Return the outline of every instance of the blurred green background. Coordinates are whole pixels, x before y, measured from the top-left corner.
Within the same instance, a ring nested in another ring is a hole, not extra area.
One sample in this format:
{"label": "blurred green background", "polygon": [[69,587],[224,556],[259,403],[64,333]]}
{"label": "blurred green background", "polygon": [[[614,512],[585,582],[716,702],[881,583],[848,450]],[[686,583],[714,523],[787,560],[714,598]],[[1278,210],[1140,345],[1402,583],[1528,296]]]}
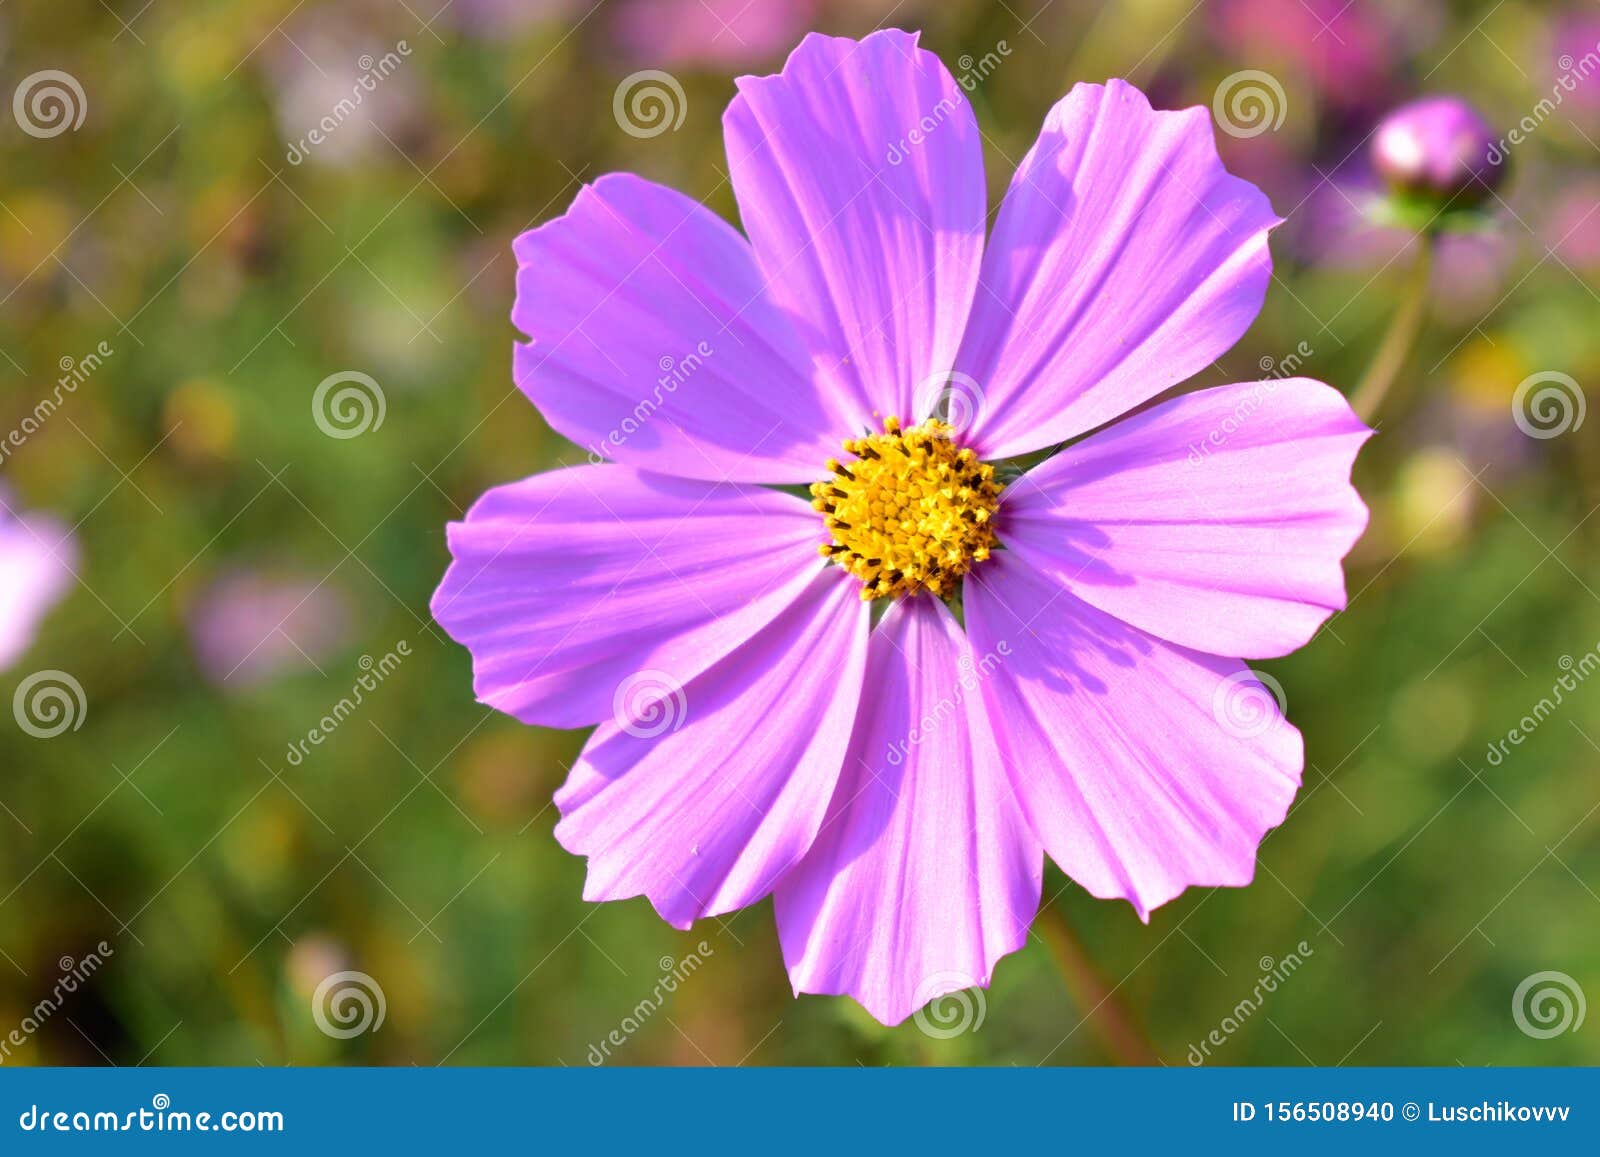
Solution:
{"label": "blurred green background", "polygon": [[[82,125],[44,138],[0,120],[0,428],[15,429],[71,365],[94,369],[0,467],[14,505],[76,526],[80,579],[0,685],[5,701],[32,671],[68,671],[85,691],[82,727],[47,740],[0,728],[0,1036],[35,1018],[4,1064],[584,1064],[615,1029],[607,1063],[1082,1064],[1110,1061],[1094,992],[1065,984],[1044,941],[1006,960],[961,1033],[880,1027],[847,999],[790,996],[768,904],[676,934],[640,900],[598,907],[581,902],[583,864],[555,845],[550,798],[584,736],[527,729],[472,702],[468,656],[428,621],[427,601],[447,562],[442,528],[486,487],[580,459],[511,385],[512,237],[564,210],[583,181],[623,168],[684,190],[736,221],[719,133],[735,74],[775,70],[806,28],[859,35],[881,24],[916,28],[956,72],[1005,44],[1004,61],[973,91],[995,205],[1050,105],[1076,81],[1127,76],[1162,106],[1209,105],[1225,77],[1259,68],[1282,86],[1281,124],[1219,142],[1231,167],[1261,184],[1286,222],[1273,239],[1277,273],[1260,322],[1203,382],[1250,380],[1298,355],[1302,372],[1350,388],[1370,358],[1405,278],[1404,238],[1363,225],[1364,142],[1384,110],[1423,92],[1460,92],[1504,131],[1531,113],[1600,42],[1600,6],[1505,2],[951,2],[369,0],[341,3],[58,0],[0,7],[0,97],[40,70],[63,70],[82,86]],[[1269,665],[1308,744],[1305,786],[1249,889],[1190,892],[1141,925],[1127,905],[1096,902],[1052,870],[1045,882],[1118,1006],[1174,1065],[1218,1029],[1211,1064],[1600,1063],[1600,1014],[1548,1038],[1520,1030],[1512,1001],[1524,978],[1551,970],[1600,999],[1600,681],[1579,688],[1502,760],[1486,754],[1600,639],[1600,420],[1535,439],[1514,421],[1513,392],[1533,373],[1600,377],[1600,75],[1585,77],[1519,146],[1489,232],[1448,241],[1434,279],[1432,323],[1356,472],[1374,521],[1347,567],[1352,601],[1303,653]],[[668,70],[685,91],[682,126],[647,138],[621,131],[612,98],[627,75]],[[312,417],[317,384],[344,370],[370,375],[385,398],[384,420],[355,438],[330,438]],[[343,969],[366,973],[383,993],[382,1026],[344,1038],[322,1031],[311,1011],[318,983]],[[296,762],[290,748],[401,642],[409,651],[350,719]],[[349,118],[292,164],[297,143],[390,52],[396,61]],[[103,940],[102,964],[46,1017],[35,1006]],[[646,1017],[636,1007],[691,953],[701,965]],[[1300,966],[1245,1016],[1237,1008],[1293,952]]]}

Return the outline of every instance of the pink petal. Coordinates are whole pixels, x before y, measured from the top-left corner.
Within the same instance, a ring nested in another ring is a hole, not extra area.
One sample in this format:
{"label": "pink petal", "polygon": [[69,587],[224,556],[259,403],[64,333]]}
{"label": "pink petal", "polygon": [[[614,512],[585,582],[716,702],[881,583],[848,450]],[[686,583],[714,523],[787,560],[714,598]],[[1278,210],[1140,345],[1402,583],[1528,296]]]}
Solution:
{"label": "pink petal", "polygon": [[790,325],[769,301],[748,245],[737,232],[695,200],[628,174],[611,174],[582,189],[566,215],[520,236],[514,246],[519,265],[512,321],[533,340],[515,347],[515,380],[555,429],[600,459],[711,481],[806,482],[854,429],[854,410],[838,408],[813,385],[809,361]]}
{"label": "pink petal", "polygon": [[0,670],[10,666],[31,646],[41,620],[70,591],[74,583],[78,554],[76,539],[65,525],[44,516],[20,514],[7,490],[0,490],[0,593],[0,664]]}
{"label": "pink petal", "polygon": [[1367,509],[1349,481],[1353,459],[1370,432],[1339,393],[1324,384],[1300,378],[1228,385],[1184,395],[1112,426],[1042,463],[1006,491],[1001,535],[1008,549],[1078,597],[1101,610],[1169,641],[1214,653],[1256,657],[1281,656],[1303,645],[1346,599],[1341,561],[1367,526]]}
{"label": "pink petal", "polygon": [[608,465],[560,469],[491,490],[447,533],[453,561],[431,603],[435,619],[473,654],[475,692],[481,701],[531,724],[579,728],[624,713],[630,682],[641,672],[658,672],[681,684],[701,673],[761,629],[803,594],[822,565],[815,548],[822,537],[817,514],[798,498],[766,489],[671,478]]}
{"label": "pink petal", "polygon": [[739,93],[723,117],[731,177],[743,220],[774,298],[791,311],[816,361],[818,374],[853,405],[853,434],[887,416],[925,416],[955,356],[974,291],[982,249],[986,210],[981,145],[973,112],[965,96],[936,56],[917,47],[917,35],[884,29],[859,42],[811,34],[793,51],[780,76],[738,78]]}
{"label": "pink petal", "polygon": [[827,821],[807,856],[779,885],[774,900],[785,956],[796,992],[851,994],[882,1023],[895,1025],[932,999],[976,985],[988,986],[996,961],[1023,945],[1041,896],[1042,850],[1024,822],[999,758],[977,687],[1002,656],[974,656],[960,628],[942,602],[919,598],[892,606],[870,637],[865,685],[873,689],[870,707],[860,713]]}
{"label": "pink petal", "polygon": [[1037,450],[1099,426],[1209,365],[1242,335],[1259,311],[1271,273],[1267,233],[1278,221],[1262,193],[1222,168],[1206,109],[1154,112],[1138,89],[1115,79],[1104,86],[1078,84],[1048,115],[1041,135],[1018,169],[1000,211],[984,261],[979,290],[956,368],[971,378],[983,398],[973,425],[972,443],[985,458],[1003,458]]}
{"label": "pink petal", "polygon": [[1019,798],[1047,853],[1066,873],[1097,898],[1127,898],[1142,918],[1190,886],[1243,886],[1253,878],[1256,850],[1266,831],[1283,821],[1300,780],[1304,754],[1299,733],[1283,719],[1278,705],[1243,664],[1172,646],[1096,610],[1009,552],[1001,552],[968,575],[965,603],[969,633],[977,653],[1010,653],[983,683],[983,693]]}
{"label": "pink petal", "polygon": [[663,701],[651,720],[624,727],[606,722],[597,729],[555,800],[563,816],[555,834],[566,849],[589,858],[585,900],[602,901],[646,895],[664,919],[679,927],[756,902],[803,856],[817,834],[835,786],[855,715],[867,650],[868,609],[842,571],[833,567],[816,576],[804,595],[741,648]]}

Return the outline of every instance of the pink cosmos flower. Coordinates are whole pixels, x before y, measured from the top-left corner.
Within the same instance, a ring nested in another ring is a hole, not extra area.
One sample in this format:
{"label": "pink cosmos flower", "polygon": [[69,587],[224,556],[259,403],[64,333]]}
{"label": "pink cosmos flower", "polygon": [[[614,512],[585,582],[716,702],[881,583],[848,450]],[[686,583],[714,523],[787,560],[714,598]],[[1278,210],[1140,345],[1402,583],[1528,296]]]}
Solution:
{"label": "pink cosmos flower", "polygon": [[1397,191],[1465,207],[1486,201],[1503,181],[1507,172],[1506,159],[1493,129],[1475,109],[1459,97],[1439,94],[1410,102],[1390,112],[1375,128],[1370,147],[1374,170]]}
{"label": "pink cosmos flower", "polygon": [[1404,56],[1407,39],[1415,40],[1424,22],[1417,13],[1408,13],[1408,20],[1396,20],[1385,11],[1386,6],[1362,0],[1300,0],[1291,4],[1275,0],[1223,0],[1204,6],[1214,40],[1228,58],[1271,61],[1294,68],[1296,81],[1309,80],[1319,96],[1345,109],[1381,100],[1391,88],[1391,75],[1398,60]]}
{"label": "pink cosmos flower", "polygon": [[1588,270],[1600,267],[1600,180],[1592,177],[1562,180],[1546,213],[1543,234],[1546,244],[1571,263]]}
{"label": "pink cosmos flower", "polygon": [[814,0],[634,0],[618,10],[613,25],[615,43],[635,62],[663,67],[696,66],[728,66],[770,60],[812,21]]}
{"label": "pink cosmos flower", "polygon": [[[588,859],[586,900],[645,896],[677,928],[774,896],[784,955],[796,992],[849,993],[887,1024],[946,992],[988,982],[999,958],[1021,946],[1039,902],[1044,853],[1095,896],[1126,898],[1142,918],[1189,886],[1248,884],[1262,835],[1283,819],[1302,776],[1302,740],[1239,657],[1281,656],[1304,644],[1345,598],[1340,562],[1367,522],[1348,475],[1367,430],[1331,387],[1300,378],[1196,391],[1107,424],[1214,362],[1253,322],[1270,278],[1268,231],[1279,222],[1260,191],[1223,170],[1204,109],[1159,113],[1129,84],[1079,85],[1051,111],[985,238],[985,186],[979,129],[956,81],[910,34],[889,30],[855,41],[808,35],[778,76],[744,77],[723,121],[745,238],[694,200],[631,175],[607,175],[582,191],[566,215],[518,238],[516,382],[553,425],[597,460],[490,490],[448,534],[453,562],[433,600],[434,617],[472,653],[478,698],[532,725],[596,728],[557,798],[561,844]],[[992,465],[1088,435],[1023,472]],[[811,483],[812,502],[763,484]]]}
{"label": "pink cosmos flower", "polygon": [[52,519],[20,513],[9,491],[0,486],[0,671],[13,665],[31,645],[40,622],[73,586],[77,545],[68,528]]}
{"label": "pink cosmos flower", "polygon": [[198,666],[207,679],[220,688],[243,691],[263,685],[287,673],[315,667],[345,644],[354,613],[343,591],[327,578],[233,567],[203,588],[187,615],[191,641]]}
{"label": "pink cosmos flower", "polygon": [[1600,50],[1600,16],[1590,10],[1579,11],[1574,9],[1555,21],[1551,28],[1552,44],[1542,57],[1544,75],[1541,79],[1541,93],[1545,84],[1559,88],[1562,102],[1569,116],[1581,116],[1587,125],[1600,110],[1600,96],[1591,82],[1593,63],[1588,59]]}

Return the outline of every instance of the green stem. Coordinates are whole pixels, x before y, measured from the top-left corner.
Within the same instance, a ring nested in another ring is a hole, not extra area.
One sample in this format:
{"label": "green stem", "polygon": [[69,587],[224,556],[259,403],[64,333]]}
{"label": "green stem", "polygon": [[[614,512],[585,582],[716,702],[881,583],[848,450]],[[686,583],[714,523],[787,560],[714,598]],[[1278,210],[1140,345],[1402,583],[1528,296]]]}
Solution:
{"label": "green stem", "polygon": [[1084,1019],[1090,1022],[1113,1057],[1122,1065],[1151,1066],[1161,1063],[1158,1055],[1080,942],[1060,909],[1054,903],[1046,903],[1039,912],[1036,926],[1051,951],[1071,996],[1085,1010]]}
{"label": "green stem", "polygon": [[1417,248],[1407,280],[1402,300],[1368,368],[1351,396],[1352,405],[1357,414],[1371,425],[1408,359],[1422,331],[1427,314],[1435,245],[1433,233],[1423,232],[1417,238]]}

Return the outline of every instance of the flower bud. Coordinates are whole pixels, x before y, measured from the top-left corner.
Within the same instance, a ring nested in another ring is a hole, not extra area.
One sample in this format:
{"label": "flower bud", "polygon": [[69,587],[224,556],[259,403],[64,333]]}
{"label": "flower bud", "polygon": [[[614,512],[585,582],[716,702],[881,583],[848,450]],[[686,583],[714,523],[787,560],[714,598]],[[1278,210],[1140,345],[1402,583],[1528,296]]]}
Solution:
{"label": "flower bud", "polygon": [[1416,100],[1393,111],[1381,122],[1372,139],[1371,154],[1374,168],[1395,194],[1461,210],[1483,203],[1501,182],[1506,170],[1506,157],[1486,121],[1464,101],[1456,97],[1440,96]]}

